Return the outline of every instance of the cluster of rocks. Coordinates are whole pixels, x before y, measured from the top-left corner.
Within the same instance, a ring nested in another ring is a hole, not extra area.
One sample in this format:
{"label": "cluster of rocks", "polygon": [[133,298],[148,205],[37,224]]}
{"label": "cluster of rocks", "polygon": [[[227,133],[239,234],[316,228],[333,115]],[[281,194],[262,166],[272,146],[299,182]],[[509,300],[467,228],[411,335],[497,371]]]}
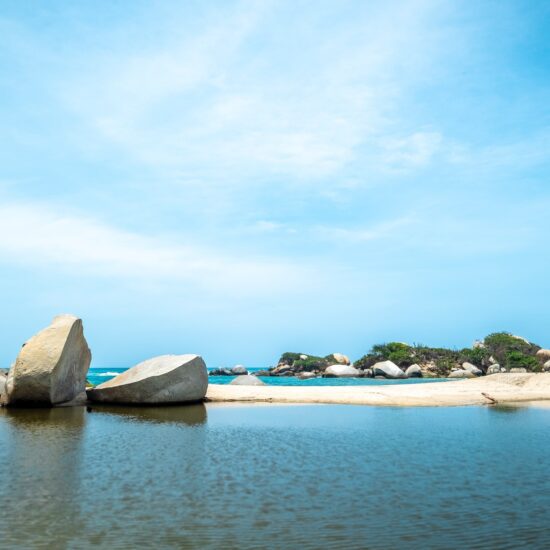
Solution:
{"label": "cluster of rocks", "polygon": [[240,376],[249,374],[247,368],[242,365],[237,365],[230,369],[224,368],[211,369],[210,374],[212,376]]}
{"label": "cluster of rocks", "polygon": [[53,322],[26,342],[8,373],[0,372],[0,403],[9,406],[51,406],[70,403],[79,404],[87,401],[129,404],[147,404],[178,403],[198,401],[205,397],[208,384],[208,376],[205,362],[197,355],[166,355],[150,359],[135,366],[112,379],[93,388],[86,389],[86,378],[91,361],[91,353],[84,335],[82,320],[72,315],[62,315],[54,318]]}

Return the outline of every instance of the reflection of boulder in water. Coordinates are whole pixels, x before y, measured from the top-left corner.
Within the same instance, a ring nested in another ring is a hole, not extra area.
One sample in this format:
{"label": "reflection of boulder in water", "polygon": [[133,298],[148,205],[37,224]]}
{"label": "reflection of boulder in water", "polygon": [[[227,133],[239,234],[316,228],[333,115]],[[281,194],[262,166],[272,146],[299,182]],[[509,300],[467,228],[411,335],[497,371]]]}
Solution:
{"label": "reflection of boulder in water", "polygon": [[85,407],[65,407],[39,408],[31,407],[29,408],[0,408],[0,416],[6,418],[13,427],[35,430],[40,429],[42,433],[53,432],[66,429],[83,428],[86,419]]}
{"label": "reflection of boulder in water", "polygon": [[196,404],[184,405],[144,406],[120,406],[108,404],[94,404],[87,409],[94,414],[98,413],[100,414],[104,413],[124,417],[128,420],[133,421],[160,423],[167,423],[185,424],[191,426],[204,424],[207,420],[207,413],[205,405],[201,403]]}
{"label": "reflection of boulder in water", "polygon": [[84,437],[87,421],[85,407],[68,408],[0,408],[0,421],[2,425],[3,461],[8,468],[4,488],[12,493],[6,498],[10,505],[3,508],[3,521],[10,527],[3,532],[2,546],[6,548],[48,546],[59,548],[74,547],[74,541],[78,540],[86,526],[86,521],[81,511],[79,492],[83,475]]}

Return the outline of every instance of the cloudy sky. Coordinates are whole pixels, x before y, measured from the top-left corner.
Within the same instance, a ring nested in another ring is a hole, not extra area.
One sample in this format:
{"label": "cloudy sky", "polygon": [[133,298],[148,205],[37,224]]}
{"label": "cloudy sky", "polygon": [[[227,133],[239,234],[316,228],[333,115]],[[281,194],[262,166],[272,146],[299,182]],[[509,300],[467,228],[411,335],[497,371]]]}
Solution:
{"label": "cloudy sky", "polygon": [[284,350],[322,354],[340,351],[357,358],[376,342],[392,340],[461,347],[492,331],[508,330],[550,347],[550,3],[542,1],[445,2],[440,0],[350,1],[106,1],[88,2],[3,0],[0,7],[0,281],[1,295],[0,366],[9,366],[23,341],[62,311],[82,316],[96,366],[124,366],[161,353],[200,353],[210,366],[243,363],[252,366],[272,365]]}

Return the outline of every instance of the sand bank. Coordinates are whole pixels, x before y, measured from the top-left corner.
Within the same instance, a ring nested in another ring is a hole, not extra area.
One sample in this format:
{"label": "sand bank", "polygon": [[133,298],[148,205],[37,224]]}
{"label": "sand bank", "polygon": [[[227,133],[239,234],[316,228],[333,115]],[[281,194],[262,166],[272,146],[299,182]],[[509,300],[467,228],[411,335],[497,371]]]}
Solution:
{"label": "sand bank", "polygon": [[207,393],[207,399],[212,402],[314,403],[395,406],[453,406],[491,404],[493,399],[499,403],[507,403],[550,400],[550,373],[540,374],[531,374],[497,374],[474,379],[445,382],[400,385],[354,386],[302,386],[243,386],[210,384]]}

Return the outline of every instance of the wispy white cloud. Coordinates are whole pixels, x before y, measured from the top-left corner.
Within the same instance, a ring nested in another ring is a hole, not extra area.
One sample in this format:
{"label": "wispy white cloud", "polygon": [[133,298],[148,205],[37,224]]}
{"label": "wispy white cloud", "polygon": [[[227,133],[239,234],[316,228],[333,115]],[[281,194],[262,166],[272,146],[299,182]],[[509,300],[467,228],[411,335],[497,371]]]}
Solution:
{"label": "wispy white cloud", "polygon": [[[115,146],[134,158],[158,168],[176,168],[208,175],[230,174],[237,177],[271,173],[298,178],[319,178],[333,175],[354,160],[357,147],[365,143],[374,153],[368,157],[376,164],[411,169],[428,164],[442,138],[438,132],[417,132],[402,138],[394,138],[395,129],[386,127],[396,99],[416,73],[438,51],[432,44],[437,39],[426,27],[426,17],[432,8],[431,2],[410,0],[399,2],[400,9],[390,12],[376,8],[319,43],[311,44],[306,37],[303,52],[297,51],[300,66],[309,68],[302,74],[296,71],[293,59],[266,69],[267,64],[281,61],[262,57],[252,45],[262,31],[266,16],[275,17],[277,12],[267,4],[237,4],[235,10],[228,9],[223,21],[214,20],[194,34],[179,33],[166,37],[157,49],[119,51],[88,56],[77,74],[67,76],[61,94],[65,103],[109,147]],[[407,65],[401,64],[405,50],[409,61]]]}
{"label": "wispy white cloud", "polygon": [[39,204],[4,202],[0,205],[0,249],[3,260],[54,273],[59,271],[74,272],[84,276],[101,276],[145,283],[162,288],[163,284],[191,284],[214,292],[228,290],[249,292],[287,290],[295,288],[304,280],[307,271],[305,267],[297,267],[282,260],[239,256],[226,251],[182,243],[180,239],[157,236],[146,236],[123,230],[112,225],[94,219],[63,213],[58,209]]}

